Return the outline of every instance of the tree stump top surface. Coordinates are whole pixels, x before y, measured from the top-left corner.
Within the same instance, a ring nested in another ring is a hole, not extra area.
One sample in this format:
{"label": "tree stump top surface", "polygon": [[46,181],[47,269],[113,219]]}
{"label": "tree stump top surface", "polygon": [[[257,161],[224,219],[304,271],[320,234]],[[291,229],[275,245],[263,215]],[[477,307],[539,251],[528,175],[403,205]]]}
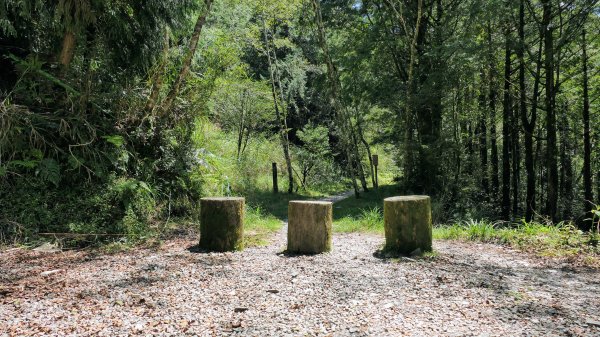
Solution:
{"label": "tree stump top surface", "polygon": [[429,196],[421,195],[413,195],[409,196],[400,196],[390,197],[383,200],[387,202],[406,201],[420,201],[430,199],[430,197]]}
{"label": "tree stump top surface", "polygon": [[202,201],[245,201],[245,198],[243,197],[208,197],[204,198],[201,198]]}
{"label": "tree stump top surface", "polygon": [[332,205],[332,202],[322,201],[301,200],[300,200],[293,200],[288,203],[293,204],[300,204],[317,205]]}

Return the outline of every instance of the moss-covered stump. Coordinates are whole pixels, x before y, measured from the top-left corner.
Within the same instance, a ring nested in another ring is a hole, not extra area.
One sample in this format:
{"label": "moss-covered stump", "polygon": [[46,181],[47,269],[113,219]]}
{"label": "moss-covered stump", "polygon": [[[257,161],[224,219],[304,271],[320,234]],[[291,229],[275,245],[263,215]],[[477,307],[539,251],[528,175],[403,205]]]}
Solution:
{"label": "moss-covered stump", "polygon": [[386,242],[385,251],[406,255],[416,252],[427,252],[432,251],[431,201],[429,196],[401,196],[388,198],[384,199],[384,212],[385,234]]}
{"label": "moss-covered stump", "polygon": [[200,235],[200,240],[199,247],[204,250],[219,252],[234,251],[243,249],[243,226],[245,198],[201,198]]}
{"label": "moss-covered stump", "polygon": [[287,252],[293,254],[317,254],[330,251],[332,244],[332,202],[306,201],[290,201],[288,211],[288,243]]}

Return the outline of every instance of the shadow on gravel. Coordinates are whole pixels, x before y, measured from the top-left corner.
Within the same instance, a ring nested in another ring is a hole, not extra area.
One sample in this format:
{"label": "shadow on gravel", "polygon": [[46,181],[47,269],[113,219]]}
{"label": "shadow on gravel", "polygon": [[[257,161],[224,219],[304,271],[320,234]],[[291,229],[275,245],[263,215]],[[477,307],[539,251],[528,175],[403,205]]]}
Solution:
{"label": "shadow on gravel", "polygon": [[191,246],[187,248],[187,251],[194,254],[207,254],[212,253],[208,251],[200,248],[201,247],[197,244],[192,246]]}
{"label": "shadow on gravel", "polygon": [[406,262],[410,263],[415,262],[430,262],[428,263],[436,262],[436,257],[434,256],[423,255],[420,251],[414,254],[405,255],[394,252],[387,251],[384,249],[377,249],[372,255],[376,258],[386,262]]}
{"label": "shadow on gravel", "polygon": [[[218,252],[208,251],[200,248],[199,245],[195,245],[188,248],[187,251],[193,254],[199,258],[191,260],[195,263],[203,264],[203,265],[207,266],[224,265],[231,264],[232,260],[230,255],[237,252]],[[179,258],[189,258],[184,255],[183,256],[179,256]]]}
{"label": "shadow on gravel", "polygon": [[197,244],[187,248],[187,251],[194,254],[212,255],[219,254],[229,254],[236,253],[235,251],[233,252],[222,252],[212,251],[200,248],[201,247]]}
{"label": "shadow on gravel", "polygon": [[319,256],[317,255],[328,254],[326,253],[293,253],[289,252],[286,250],[277,253],[277,256],[288,258],[310,257]]}

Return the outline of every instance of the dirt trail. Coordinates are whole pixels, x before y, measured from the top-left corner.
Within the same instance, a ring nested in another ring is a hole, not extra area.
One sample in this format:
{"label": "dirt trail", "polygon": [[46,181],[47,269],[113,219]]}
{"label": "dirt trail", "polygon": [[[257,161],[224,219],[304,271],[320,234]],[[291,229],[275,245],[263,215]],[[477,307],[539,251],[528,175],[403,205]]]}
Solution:
{"label": "dirt trail", "polygon": [[[158,249],[139,249],[114,255],[94,256],[84,252],[44,253],[21,250],[0,252],[0,335],[99,335],[108,336],[129,334],[176,335],[184,333],[203,336],[380,336],[487,335],[491,336],[550,335],[600,335],[599,272],[544,264],[541,260],[496,245],[447,242],[435,242],[437,257],[426,260],[381,260],[372,255],[384,243],[381,236],[357,234],[335,235],[333,253],[314,256],[290,257],[280,254],[285,248],[285,230],[281,230],[268,247],[250,248],[240,253],[210,254],[193,253],[188,249],[197,243],[195,238],[171,240]],[[50,270],[61,270],[46,277],[39,274]]]}

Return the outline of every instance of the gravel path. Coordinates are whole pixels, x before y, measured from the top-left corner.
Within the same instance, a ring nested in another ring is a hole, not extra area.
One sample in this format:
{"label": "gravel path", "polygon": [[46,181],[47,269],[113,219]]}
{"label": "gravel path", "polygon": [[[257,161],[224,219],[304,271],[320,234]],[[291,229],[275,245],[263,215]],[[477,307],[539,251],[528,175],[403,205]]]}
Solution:
{"label": "gravel path", "polygon": [[462,336],[569,335],[600,335],[600,300],[598,271],[543,265],[541,260],[495,245],[448,242],[435,242],[438,257],[418,260],[382,260],[372,255],[383,243],[383,237],[359,234],[335,235],[333,253],[314,256],[289,257],[281,254],[286,240],[284,227],[268,247],[250,248],[240,253],[210,254],[196,253],[190,248],[197,242],[191,238],[170,240],[158,249],[139,249],[119,254],[94,256],[87,252],[43,253],[17,249],[0,253],[0,336],[25,335],[123,335],[278,336],[423,336],[446,335]]}

